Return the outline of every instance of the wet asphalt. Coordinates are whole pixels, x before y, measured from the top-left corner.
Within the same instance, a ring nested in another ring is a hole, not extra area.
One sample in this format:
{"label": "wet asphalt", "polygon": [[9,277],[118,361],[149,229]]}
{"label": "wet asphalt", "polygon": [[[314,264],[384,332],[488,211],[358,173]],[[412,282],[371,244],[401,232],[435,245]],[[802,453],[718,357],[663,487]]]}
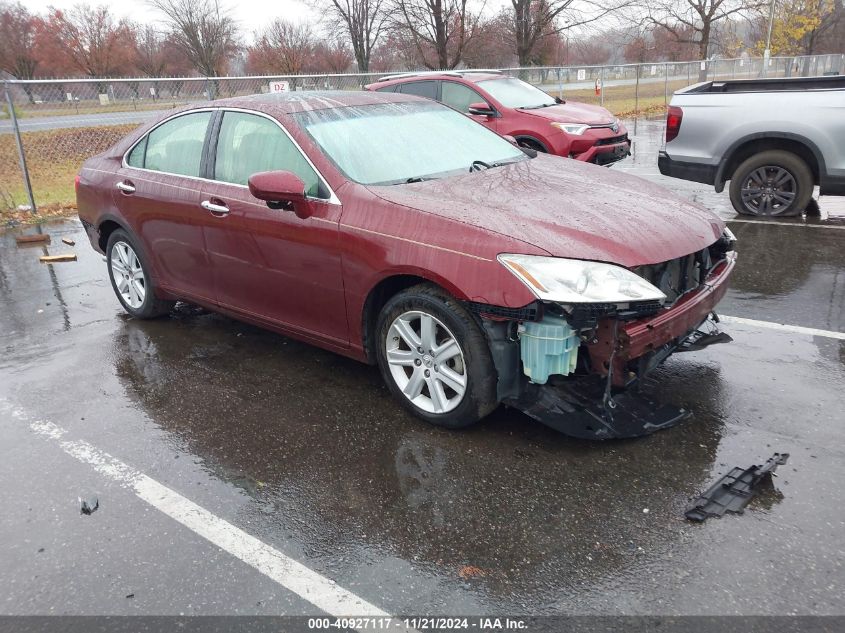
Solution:
{"label": "wet asphalt", "polygon": [[[642,439],[601,443],[572,440],[504,407],[482,423],[461,433],[435,429],[406,414],[392,401],[375,368],[185,305],[168,318],[146,323],[124,315],[108,284],[104,260],[90,248],[77,220],[44,226],[51,237],[50,253],[77,252],[79,262],[45,266],[37,261],[44,247],[16,247],[13,232],[0,235],[0,590],[0,614],[314,614],[317,608],[140,500],[135,494],[68,455],[59,444],[31,432],[28,421],[49,421],[66,429],[66,437],[87,441],[392,614],[845,614],[845,449],[845,341],[736,324],[725,325],[735,342],[673,357],[655,375],[659,398],[689,407],[695,414],[681,425]],[[740,241],[740,257],[732,288],[718,311],[726,315],[845,332],[845,237],[844,200],[822,198],[815,227],[739,222],[730,225]],[[791,454],[771,489],[753,501],[744,514],[693,524],[682,518],[687,502],[732,467],[763,463],[774,451]],[[702,185],[661,179],[654,164],[661,123],[639,122],[634,157],[616,167],[662,182],[731,219],[727,194],[717,195]],[[98,497],[99,510],[82,516],[78,497]]]}

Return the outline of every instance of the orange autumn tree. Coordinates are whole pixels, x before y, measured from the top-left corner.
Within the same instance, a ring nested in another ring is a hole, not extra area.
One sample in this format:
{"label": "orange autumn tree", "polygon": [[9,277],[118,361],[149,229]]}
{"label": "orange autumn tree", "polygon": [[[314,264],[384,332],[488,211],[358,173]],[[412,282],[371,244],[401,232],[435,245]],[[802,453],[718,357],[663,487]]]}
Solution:
{"label": "orange autumn tree", "polygon": [[[839,21],[843,19],[842,0],[783,0],[776,4],[775,18],[772,26],[771,45],[771,55],[811,55],[822,52],[819,46],[827,34],[835,29]],[[761,52],[765,49],[765,40],[760,40],[755,47]]]}

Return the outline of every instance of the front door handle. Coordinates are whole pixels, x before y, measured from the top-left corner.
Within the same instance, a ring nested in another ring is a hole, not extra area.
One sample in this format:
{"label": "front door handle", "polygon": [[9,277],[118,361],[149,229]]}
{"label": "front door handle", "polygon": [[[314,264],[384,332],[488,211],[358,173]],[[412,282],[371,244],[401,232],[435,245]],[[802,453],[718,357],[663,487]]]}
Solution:
{"label": "front door handle", "polygon": [[226,215],[229,213],[229,209],[227,206],[220,204],[215,204],[209,200],[205,200],[201,202],[201,207],[209,211],[214,214],[221,215]]}
{"label": "front door handle", "polygon": [[122,192],[126,194],[133,194],[136,190],[133,184],[129,181],[121,181],[116,184],[116,188]]}

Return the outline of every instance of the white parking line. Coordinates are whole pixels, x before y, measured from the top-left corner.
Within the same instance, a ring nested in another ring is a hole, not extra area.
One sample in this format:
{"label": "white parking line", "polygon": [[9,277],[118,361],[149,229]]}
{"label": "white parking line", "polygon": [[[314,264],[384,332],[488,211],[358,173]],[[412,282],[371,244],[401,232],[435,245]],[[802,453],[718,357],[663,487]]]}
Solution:
{"label": "white parking line", "polygon": [[719,315],[720,322],[742,324],[793,333],[832,338],[834,339],[845,340],[845,333],[836,331],[825,330],[785,324],[724,315]]}
{"label": "white parking line", "polygon": [[[123,486],[132,489],[139,498],[215,545],[244,562],[323,611],[336,617],[356,616],[391,617],[387,613],[338,585],[334,582],[247,533],[160,483],[83,440],[65,440],[66,430],[48,421],[31,420],[24,410],[13,406],[6,400],[0,398],[0,411],[28,423],[32,431],[43,437],[57,442],[64,452],[85,464],[92,466],[96,471]],[[391,630],[396,628],[397,621],[393,620]]]}
{"label": "white parking line", "polygon": [[725,222],[732,223],[739,223],[758,224],[793,227],[818,228],[832,229],[845,230],[845,225],[817,224],[806,223],[767,221],[761,220],[733,219],[729,219]]}

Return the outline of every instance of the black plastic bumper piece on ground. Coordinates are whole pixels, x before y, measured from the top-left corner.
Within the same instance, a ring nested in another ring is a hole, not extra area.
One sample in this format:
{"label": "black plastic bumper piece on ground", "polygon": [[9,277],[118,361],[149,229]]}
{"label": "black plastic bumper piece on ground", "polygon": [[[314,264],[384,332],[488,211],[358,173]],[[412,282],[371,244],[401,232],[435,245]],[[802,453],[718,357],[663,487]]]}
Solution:
{"label": "black plastic bumper piece on ground", "polygon": [[551,383],[545,385],[527,384],[519,399],[508,401],[509,405],[515,407],[536,420],[567,435],[583,439],[599,440],[638,437],[673,426],[690,415],[684,408],[654,402],[638,390],[633,389],[614,394],[606,407],[603,402],[603,390],[601,384],[597,383],[585,385],[582,381],[572,382],[561,381],[557,384]]}
{"label": "black plastic bumper piece on ground", "polygon": [[699,522],[703,521],[710,517],[722,517],[726,512],[741,513],[763,483],[771,483],[771,478],[778,465],[786,464],[789,453],[776,453],[762,466],[755,465],[745,469],[736,467],[716,482],[685,511],[686,518]]}
{"label": "black plastic bumper piece on ground", "polygon": [[700,330],[696,330],[675,349],[676,352],[680,352],[699,351],[711,345],[731,342],[734,340],[727,333],[718,331],[714,332],[704,332]]}

